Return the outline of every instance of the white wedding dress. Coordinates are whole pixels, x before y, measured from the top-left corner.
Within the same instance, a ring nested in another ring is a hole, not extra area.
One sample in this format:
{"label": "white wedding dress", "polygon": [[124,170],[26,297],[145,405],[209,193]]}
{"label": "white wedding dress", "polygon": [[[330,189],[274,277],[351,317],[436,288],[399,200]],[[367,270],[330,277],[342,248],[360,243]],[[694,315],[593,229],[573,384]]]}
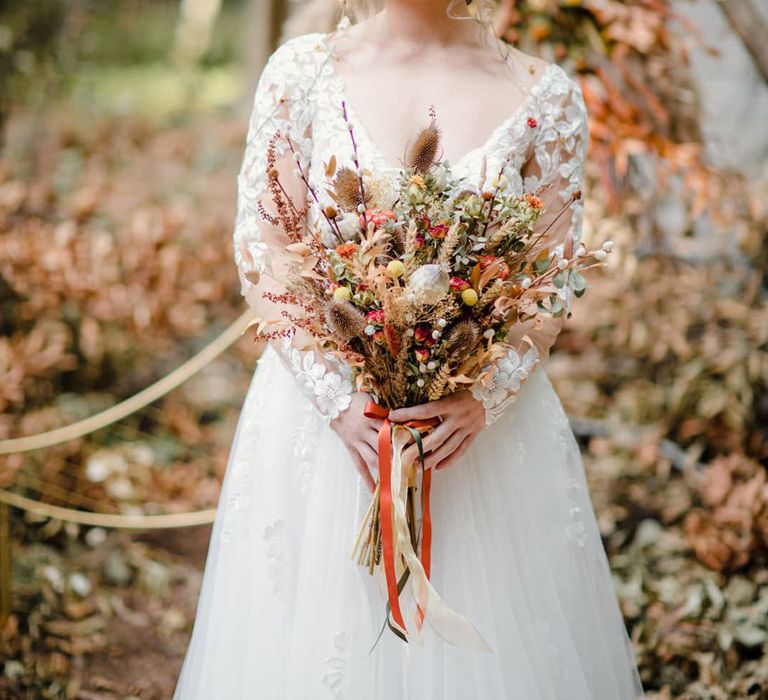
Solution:
{"label": "white wedding dress", "polygon": [[[488,425],[458,462],[434,475],[432,490],[432,583],[447,605],[469,618],[493,652],[449,645],[425,624],[423,644],[405,643],[387,630],[369,654],[384,621],[385,607],[377,579],[350,559],[354,537],[371,497],[329,420],[349,407],[352,388],[345,368],[288,340],[271,343],[258,363],[240,416],[213,530],[193,634],[174,696],[176,700],[477,700],[630,700],[643,696],[632,648],[624,627],[586,485],[579,450],[562,406],[541,364],[555,335],[542,332],[536,347],[519,357],[514,351],[498,365],[495,384],[475,394],[485,407]],[[246,298],[258,310],[261,284],[253,272],[265,269],[276,235],[259,216],[259,203],[264,203],[268,140],[275,127],[290,135],[310,176],[320,182],[331,153],[342,163],[353,155],[342,119],[343,83],[330,60],[334,34],[310,33],[288,41],[272,55],[257,88],[239,187],[238,217],[234,235],[236,260]],[[547,182],[558,184],[558,197],[580,189],[587,139],[586,115],[579,88],[559,67],[547,66],[527,100],[479,146],[451,166],[471,186],[485,164],[493,174],[510,151],[514,152],[505,173],[521,192]],[[394,172],[346,104],[362,163],[373,170]],[[576,240],[580,234],[580,209],[576,207],[569,226]],[[318,204],[310,201],[310,216],[318,220]]]}

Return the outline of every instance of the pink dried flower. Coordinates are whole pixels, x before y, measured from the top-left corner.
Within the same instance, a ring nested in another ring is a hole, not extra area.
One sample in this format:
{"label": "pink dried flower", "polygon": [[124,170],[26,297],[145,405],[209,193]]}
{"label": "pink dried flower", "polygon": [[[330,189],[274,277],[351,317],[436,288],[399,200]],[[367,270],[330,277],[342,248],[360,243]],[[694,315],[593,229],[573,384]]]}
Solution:
{"label": "pink dried flower", "polygon": [[457,276],[452,276],[450,280],[449,284],[451,291],[458,293],[462,292],[470,286],[467,281]]}
{"label": "pink dried flower", "polygon": [[392,210],[384,209],[379,210],[373,209],[367,209],[364,216],[360,214],[360,224],[363,228],[366,224],[366,220],[373,223],[376,228],[378,228],[384,225],[390,220],[396,220],[396,216]]}
{"label": "pink dried flower", "polygon": [[414,330],[414,339],[419,343],[424,343],[431,336],[431,332],[430,327],[426,324],[417,324]]}
{"label": "pink dried flower", "polygon": [[385,324],[385,313],[384,309],[376,309],[366,313],[366,319],[369,323],[373,323],[381,325]]}
{"label": "pink dried flower", "polygon": [[430,227],[429,232],[432,237],[436,239],[444,239],[450,227],[446,224],[438,224]]}
{"label": "pink dried flower", "polygon": [[429,359],[430,355],[430,351],[426,348],[416,348],[414,352],[416,359],[420,362],[425,362]]}

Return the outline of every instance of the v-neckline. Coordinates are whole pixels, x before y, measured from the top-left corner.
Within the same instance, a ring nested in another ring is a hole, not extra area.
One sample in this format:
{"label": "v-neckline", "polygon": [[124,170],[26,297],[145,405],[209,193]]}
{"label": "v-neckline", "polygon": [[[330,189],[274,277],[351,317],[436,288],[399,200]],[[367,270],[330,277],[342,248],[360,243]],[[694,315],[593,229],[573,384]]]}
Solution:
{"label": "v-neckline", "polygon": [[[346,81],[336,69],[333,57],[333,44],[328,40],[332,33],[323,34],[323,42],[328,52],[326,61],[327,67],[326,74],[338,84],[336,94],[343,104],[348,120],[353,127],[357,137],[358,145],[362,138],[384,167],[391,170],[402,170],[403,166],[393,164],[389,158],[371,137],[365,125],[359,117],[347,94]],[[483,153],[494,144],[505,130],[511,127],[514,121],[530,104],[539,93],[549,73],[557,64],[549,63],[544,69],[541,75],[531,88],[529,93],[514,110],[495,127],[483,142],[467,151],[454,161],[447,160],[452,169],[457,169],[477,153]]]}

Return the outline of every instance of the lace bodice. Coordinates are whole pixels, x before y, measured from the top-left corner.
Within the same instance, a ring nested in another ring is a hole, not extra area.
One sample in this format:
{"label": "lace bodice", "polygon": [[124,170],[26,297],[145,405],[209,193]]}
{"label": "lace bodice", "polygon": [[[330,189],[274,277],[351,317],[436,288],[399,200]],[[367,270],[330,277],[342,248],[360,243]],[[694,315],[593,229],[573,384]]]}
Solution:
{"label": "lace bodice", "polygon": [[[308,203],[310,224],[318,223],[322,207],[332,202],[322,200],[323,187],[317,187],[321,201],[314,201],[303,187],[294,159],[299,159],[311,183],[323,183],[326,162],[334,155],[339,163],[352,162],[352,145],[344,125],[342,102],[346,103],[347,116],[354,132],[361,164],[380,174],[397,173],[398,167],[388,161],[369,137],[346,97],[344,82],[334,69],[332,53],[334,34],[310,33],[289,40],[273,53],[262,73],[255,93],[243,163],[238,180],[238,209],[234,237],[235,260],[240,274],[242,292],[258,317],[267,318],[281,312],[263,298],[264,291],[279,292],[280,253],[285,249],[286,238],[263,218],[260,208],[271,209],[266,175],[267,151],[270,139],[277,130],[291,137],[297,152],[292,157],[284,140],[278,141],[276,166],[282,176],[293,177],[296,194]],[[506,157],[511,154],[504,173],[519,194],[544,186],[545,211],[559,211],[575,191],[581,191],[588,136],[586,111],[579,86],[557,65],[549,64],[526,99],[492,133],[485,143],[451,163],[453,174],[461,178],[463,187],[482,189],[481,173],[498,173]],[[512,346],[508,355],[498,362],[491,382],[475,387],[472,394],[484,405],[487,424],[494,422],[514,399],[525,377],[546,357],[560,329],[563,317],[520,323],[509,336]],[[286,364],[296,376],[305,395],[313,401],[324,419],[331,421],[350,405],[352,389],[348,369],[330,355],[320,355],[301,334],[274,343]],[[582,204],[577,200],[546,236],[547,246],[578,245],[581,235]],[[571,302],[569,285],[560,291],[562,307],[568,312]]]}

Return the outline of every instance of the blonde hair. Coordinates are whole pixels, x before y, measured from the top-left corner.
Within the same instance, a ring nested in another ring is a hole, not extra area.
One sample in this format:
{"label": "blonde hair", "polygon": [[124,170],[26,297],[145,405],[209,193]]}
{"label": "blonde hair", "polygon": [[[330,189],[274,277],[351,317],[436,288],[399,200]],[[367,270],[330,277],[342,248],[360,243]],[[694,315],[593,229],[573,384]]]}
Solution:
{"label": "blonde hair", "polygon": [[[506,64],[509,53],[509,46],[503,41],[499,39],[495,19],[495,12],[498,7],[498,0],[471,0],[471,4],[467,5],[466,0],[446,0],[446,14],[457,21],[469,21],[476,23],[482,38],[488,45],[496,49]],[[356,24],[373,16],[383,10],[386,4],[386,0],[337,0],[340,7],[340,12],[337,29],[347,21],[352,24]],[[456,13],[457,6],[463,8],[463,14]]]}
{"label": "blonde hair", "polygon": [[[471,0],[471,5],[467,6],[465,0],[446,0],[446,12],[449,16],[458,20],[473,20],[483,25],[490,31],[495,31],[493,23],[493,13],[496,6],[496,0]],[[342,17],[347,16],[353,24],[368,18],[382,10],[387,0],[339,0]],[[455,14],[456,5],[467,7],[466,14]]]}

